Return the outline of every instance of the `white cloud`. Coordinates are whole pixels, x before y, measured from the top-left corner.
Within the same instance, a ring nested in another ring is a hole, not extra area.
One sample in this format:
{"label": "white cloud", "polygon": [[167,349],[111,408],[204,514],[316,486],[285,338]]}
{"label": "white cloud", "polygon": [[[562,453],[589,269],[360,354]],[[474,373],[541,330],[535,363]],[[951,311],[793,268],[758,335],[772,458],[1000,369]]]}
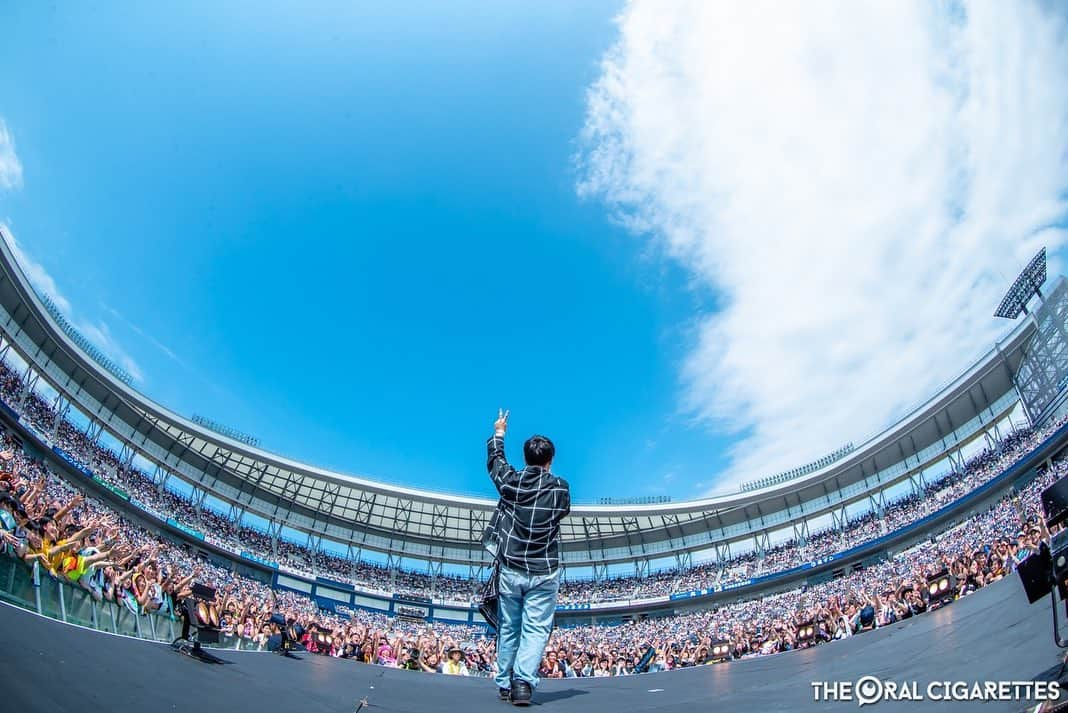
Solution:
{"label": "white cloud", "polygon": [[14,141],[4,121],[0,118],[0,189],[11,190],[21,188],[23,180],[23,172],[21,163],[16,153]]}
{"label": "white cloud", "polygon": [[990,317],[1009,281],[1041,245],[1064,246],[1068,172],[1068,32],[1053,3],[777,2],[632,2],[619,17],[620,39],[603,60],[601,76],[590,90],[580,163],[580,195],[601,197],[624,223],[690,269],[695,281],[716,291],[721,310],[699,317],[698,337],[682,374],[685,406],[703,419],[740,434],[727,471],[716,478],[719,488],[811,460],[850,440],[863,440],[954,376],[998,338],[1008,324]]}
{"label": "white cloud", "polygon": [[181,366],[188,368],[184,361],[170,348],[146,332],[140,327],[129,320],[118,311],[112,307],[105,305],[106,311],[124,324],[131,330],[154,346],[167,357]]}
{"label": "white cloud", "polygon": [[80,332],[92,343],[129,373],[134,382],[141,383],[144,379],[143,372],[135,360],[127,354],[123,348],[114,339],[108,326],[105,322],[72,322]]}
{"label": "white cloud", "polygon": [[131,357],[115,339],[106,323],[102,321],[96,322],[80,319],[75,315],[70,302],[62,293],[50,273],[38,262],[26,253],[15,237],[9,226],[0,224],[3,233],[8,239],[8,245],[27,278],[37,291],[49,296],[59,310],[73,326],[104,354],[129,373],[135,383],[144,383],[144,373],[137,361]]}
{"label": "white cloud", "polygon": [[69,316],[72,311],[69,301],[63,296],[51,275],[43,266],[25,253],[10,227],[6,225],[0,225],[4,235],[8,237],[8,245],[30,283],[40,292],[49,296],[64,315]]}

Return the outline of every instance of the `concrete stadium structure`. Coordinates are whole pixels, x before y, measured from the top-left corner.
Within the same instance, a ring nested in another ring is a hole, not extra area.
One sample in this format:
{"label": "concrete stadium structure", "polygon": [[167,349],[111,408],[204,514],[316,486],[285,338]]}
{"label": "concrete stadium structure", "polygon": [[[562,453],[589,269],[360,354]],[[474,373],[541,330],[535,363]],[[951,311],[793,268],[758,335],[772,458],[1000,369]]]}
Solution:
{"label": "concrete stadium structure", "polygon": [[[121,371],[81,340],[44,296],[38,294],[19,267],[4,235],[0,243],[0,359],[16,355],[25,366],[23,395],[6,416],[17,422],[28,391],[46,385],[55,396],[56,423],[51,434],[32,428],[32,435],[49,447],[60,418],[77,410],[92,440],[105,434],[121,444],[121,458],[129,464],[136,458],[152,465],[152,478],[162,489],[172,477],[187,482],[200,502],[208,495],[227,504],[234,519],[250,514],[266,520],[275,539],[283,527],[305,533],[313,549],[328,539],[356,559],[368,552],[380,553],[390,567],[422,567],[432,575],[446,564],[463,566],[475,578],[490,564],[479,540],[496,503],[487,482],[487,498],[412,489],[321,468],[273,453],[234,433],[226,435],[171,411],[135,390]],[[711,559],[726,561],[736,552],[762,552],[789,537],[804,545],[814,521],[844,528],[852,511],[882,512],[889,494],[922,489],[926,481],[960,465],[969,451],[997,441],[1012,416],[1017,424],[1032,414],[1031,404],[1021,400],[1035,354],[1049,348],[1052,333],[1063,335],[1068,289],[1063,277],[1044,296],[1051,309],[1029,314],[959,376],[889,428],[817,467],[797,469],[787,477],[771,478],[737,492],[699,500],[645,505],[576,505],[563,525],[562,559],[566,568],[602,577],[622,566],[640,577],[666,564],[683,569]],[[1068,434],[1062,434],[1038,457],[1047,458],[1062,447]],[[1059,406],[1047,392],[1041,419],[1048,419]],[[1063,392],[1063,374],[1042,375]],[[252,557],[247,565],[278,570],[269,563]],[[275,572],[276,583],[289,583],[292,573]],[[654,601],[624,605],[649,607]]]}

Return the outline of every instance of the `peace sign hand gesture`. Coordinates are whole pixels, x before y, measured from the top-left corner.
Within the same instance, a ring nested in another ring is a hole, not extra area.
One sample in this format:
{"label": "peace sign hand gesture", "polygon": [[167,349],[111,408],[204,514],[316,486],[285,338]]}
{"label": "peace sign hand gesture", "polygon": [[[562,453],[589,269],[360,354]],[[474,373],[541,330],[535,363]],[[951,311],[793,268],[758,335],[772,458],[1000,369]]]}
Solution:
{"label": "peace sign hand gesture", "polygon": [[495,435],[503,436],[507,429],[507,421],[510,411],[501,409],[499,408],[498,417],[494,424]]}

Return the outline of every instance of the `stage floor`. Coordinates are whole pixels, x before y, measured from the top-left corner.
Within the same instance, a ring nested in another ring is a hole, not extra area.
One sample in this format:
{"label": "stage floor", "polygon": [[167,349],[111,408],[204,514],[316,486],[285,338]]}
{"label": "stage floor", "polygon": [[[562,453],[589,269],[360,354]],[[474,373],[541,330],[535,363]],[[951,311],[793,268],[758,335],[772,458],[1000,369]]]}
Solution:
{"label": "stage floor", "polygon": [[[169,646],[109,635],[59,623],[4,604],[0,608],[0,710],[92,713],[118,711],[184,711],[353,713],[361,697],[369,699],[368,713],[417,713],[462,710],[468,713],[510,710],[498,700],[492,681],[394,670],[308,654],[295,661],[264,653],[220,651],[230,665],[206,665],[176,653]],[[636,710],[692,713],[696,710],[763,711],[857,710],[857,702],[815,702],[812,681],[854,681],[867,674],[894,681],[917,681],[922,692],[930,681],[1015,681],[1052,680],[1061,662],[1052,638],[1049,599],[1030,607],[1015,575],[936,612],[894,626],[805,651],[684,670],[631,677],[545,681],[534,696],[539,709],[583,713]],[[1022,711],[1026,703],[882,702],[868,710],[885,711],[959,710]]]}

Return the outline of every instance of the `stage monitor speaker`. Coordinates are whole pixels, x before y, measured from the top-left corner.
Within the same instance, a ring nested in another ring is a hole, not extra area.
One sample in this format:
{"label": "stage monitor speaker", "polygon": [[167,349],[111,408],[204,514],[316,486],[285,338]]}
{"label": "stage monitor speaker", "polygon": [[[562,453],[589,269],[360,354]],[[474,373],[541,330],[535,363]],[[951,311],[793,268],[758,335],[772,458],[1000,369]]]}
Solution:
{"label": "stage monitor speaker", "polygon": [[200,583],[194,583],[192,586],[192,595],[194,598],[201,599],[208,601],[214,601],[216,594],[216,589]]}
{"label": "stage monitor speaker", "polygon": [[1052,561],[1049,549],[1044,544],[1037,553],[1033,553],[1017,566],[1017,571],[1029,602],[1033,604],[1050,594],[1052,588],[1051,583]]}
{"label": "stage monitor speaker", "polygon": [[1047,526],[1051,528],[1065,521],[1068,517],[1068,478],[1062,478],[1042,492],[1041,499],[1046,516]]}

